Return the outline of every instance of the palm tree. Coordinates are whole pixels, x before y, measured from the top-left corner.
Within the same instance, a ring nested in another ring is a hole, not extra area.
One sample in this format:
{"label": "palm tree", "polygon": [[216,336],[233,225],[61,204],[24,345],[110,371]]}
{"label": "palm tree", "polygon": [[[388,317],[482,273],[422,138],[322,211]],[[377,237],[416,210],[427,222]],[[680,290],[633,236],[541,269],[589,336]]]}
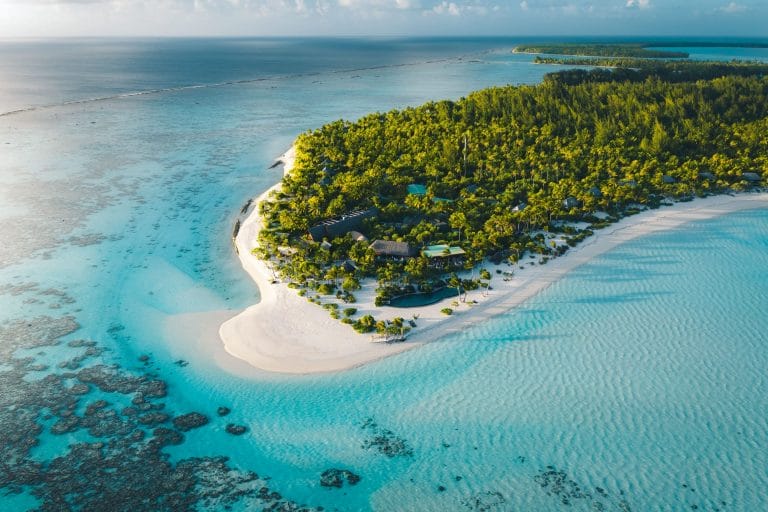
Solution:
{"label": "palm tree", "polygon": [[483,293],[484,296],[487,296],[490,286],[490,282],[492,278],[492,275],[487,269],[484,268],[480,269],[480,278],[483,279],[487,280],[488,282]]}
{"label": "palm tree", "polygon": [[458,294],[459,300],[461,300],[462,290],[461,284],[461,280],[459,278],[456,274],[457,273],[451,273],[448,283],[448,287],[449,286],[453,288],[456,288]]}

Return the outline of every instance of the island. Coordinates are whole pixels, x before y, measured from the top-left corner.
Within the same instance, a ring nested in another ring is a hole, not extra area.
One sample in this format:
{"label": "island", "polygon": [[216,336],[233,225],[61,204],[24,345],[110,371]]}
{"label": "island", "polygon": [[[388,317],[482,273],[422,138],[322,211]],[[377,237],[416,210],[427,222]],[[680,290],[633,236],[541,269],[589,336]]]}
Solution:
{"label": "island", "polygon": [[650,59],[685,59],[689,57],[688,52],[654,49],[650,48],[686,48],[690,47],[703,48],[709,47],[748,48],[767,48],[768,44],[760,42],[704,41],[680,41],[669,40],[665,41],[627,42],[599,42],[543,43],[518,45],[512,51],[516,53],[522,53],[595,57],[639,58]]}
{"label": "island", "polygon": [[515,307],[575,267],[625,241],[644,234],[736,210],[768,206],[768,196],[763,189],[768,166],[768,65],[750,63],[689,63],[659,61],[649,66],[565,71],[547,75],[540,85],[496,87],[476,92],[456,101],[439,101],[412,108],[368,115],[354,122],[338,121],[298,136],[292,149],[280,159],[285,165],[283,180],[244,208],[235,238],[241,261],[260,288],[262,301],[224,323],[219,331],[227,352],[263,370],[292,373],[328,372],[349,368],[437,339]]}
{"label": "island", "polygon": [[648,48],[655,46],[667,46],[660,43],[605,43],[596,42],[592,43],[552,43],[519,45],[512,50],[517,53],[589,56],[594,57],[623,57],[646,58],[686,58],[690,56],[687,52],[660,50],[652,50]]}

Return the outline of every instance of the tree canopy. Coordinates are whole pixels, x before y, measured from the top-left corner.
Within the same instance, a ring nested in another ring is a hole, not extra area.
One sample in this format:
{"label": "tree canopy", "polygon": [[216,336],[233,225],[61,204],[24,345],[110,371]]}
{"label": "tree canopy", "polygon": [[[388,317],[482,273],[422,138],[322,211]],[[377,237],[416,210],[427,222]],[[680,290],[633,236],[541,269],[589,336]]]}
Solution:
{"label": "tree canopy", "polygon": [[[361,209],[376,208],[377,214],[358,229],[369,238],[407,242],[417,248],[435,244],[453,244],[464,249],[469,266],[495,254],[534,250],[533,230],[550,228],[557,219],[596,221],[597,210],[617,218],[636,204],[657,205],[663,196],[681,198],[753,186],[744,173],[765,176],[768,168],[768,66],[758,64],[659,62],[615,69],[569,70],[549,75],[539,85],[495,87],[473,93],[457,101],[433,101],[418,107],[370,114],[354,122],[339,120],[298,136],[294,171],[283,179],[282,190],[260,205],[268,227],[261,234],[262,256],[278,258],[282,274],[298,281],[325,274],[330,266],[351,259],[358,270],[345,272],[351,276],[377,275],[385,281],[413,282],[430,276],[429,263],[419,256],[408,262],[380,262],[365,243],[345,234],[329,241],[330,247],[308,241],[307,230],[317,223]],[[297,249],[291,258],[281,257],[276,248],[287,245]],[[552,249],[538,243],[542,255]],[[333,278],[344,279],[344,271]]]}

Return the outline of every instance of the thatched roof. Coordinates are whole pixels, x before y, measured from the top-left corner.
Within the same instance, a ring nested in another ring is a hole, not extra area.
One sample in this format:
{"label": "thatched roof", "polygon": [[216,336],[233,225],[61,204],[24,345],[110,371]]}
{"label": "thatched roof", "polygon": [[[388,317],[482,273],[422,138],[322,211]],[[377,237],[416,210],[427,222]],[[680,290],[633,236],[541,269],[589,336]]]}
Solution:
{"label": "thatched roof", "polygon": [[369,247],[379,256],[411,257],[415,255],[415,251],[408,243],[384,240],[375,240]]}

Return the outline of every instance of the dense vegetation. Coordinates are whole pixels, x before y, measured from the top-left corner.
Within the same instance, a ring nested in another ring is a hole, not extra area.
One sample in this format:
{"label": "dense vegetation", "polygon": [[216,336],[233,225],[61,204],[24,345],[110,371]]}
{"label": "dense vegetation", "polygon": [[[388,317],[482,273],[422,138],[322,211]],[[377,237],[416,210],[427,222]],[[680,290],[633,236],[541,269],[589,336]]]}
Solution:
{"label": "dense vegetation", "polygon": [[738,76],[747,77],[758,77],[768,75],[768,64],[735,61],[726,63],[720,62],[684,61],[658,61],[639,59],[617,58],[591,59],[567,58],[546,58],[536,56],[533,63],[554,64],[569,66],[587,66],[595,68],[588,71],[584,69],[569,69],[545,76],[545,80],[574,85],[586,82],[642,82],[652,78],[671,83],[679,83]]}
{"label": "dense vegetation", "polygon": [[646,43],[559,43],[557,44],[542,44],[520,45],[515,48],[514,52],[527,53],[534,53],[558,55],[568,55],[602,57],[660,58],[686,58],[690,55],[685,52],[662,50],[651,50],[647,48],[652,44]]}
{"label": "dense vegetation", "polygon": [[[476,92],[458,101],[437,101],[415,108],[372,114],[353,122],[338,120],[297,138],[297,158],[293,172],[283,180],[282,190],[260,206],[268,227],[261,232],[261,256],[272,259],[281,274],[298,285],[351,300],[363,276],[378,276],[383,296],[391,296],[410,287],[430,288],[443,275],[447,286],[458,286],[450,268],[433,269],[423,255],[397,262],[377,260],[368,243],[346,234],[322,244],[309,240],[308,229],[319,222],[357,210],[375,207],[378,215],[365,220],[359,230],[370,239],[405,241],[418,248],[433,244],[460,246],[466,253],[465,268],[470,268],[487,258],[516,261],[527,251],[546,257],[568,248],[547,246],[539,231],[561,229],[571,245],[591,233],[561,226],[556,220],[588,221],[595,229],[644,205],[656,206],[667,198],[679,199],[759,185],[768,168],[768,67],[759,65],[659,63],[650,68],[573,70],[550,75],[538,86],[496,87]],[[408,194],[409,184],[424,184],[425,195]]]}

